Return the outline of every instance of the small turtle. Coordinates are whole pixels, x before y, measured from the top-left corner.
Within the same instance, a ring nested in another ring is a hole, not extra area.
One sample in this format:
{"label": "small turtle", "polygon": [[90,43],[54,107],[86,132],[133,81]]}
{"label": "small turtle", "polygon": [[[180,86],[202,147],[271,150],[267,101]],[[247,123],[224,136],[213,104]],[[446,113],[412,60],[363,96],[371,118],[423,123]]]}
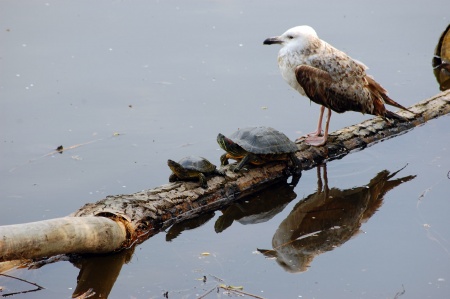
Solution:
{"label": "small turtle", "polygon": [[202,187],[207,189],[207,181],[205,175],[211,174],[224,175],[226,174],[223,171],[216,168],[216,166],[203,157],[189,156],[181,159],[178,163],[174,161],[169,159],[167,163],[173,173],[169,176],[169,182],[174,182],[180,180],[199,180]]}
{"label": "small turtle", "polygon": [[240,171],[245,165],[249,163],[257,165],[267,163],[265,162],[276,160],[291,160],[296,170],[301,170],[301,163],[295,155],[298,146],[284,134],[270,127],[251,127],[238,130],[232,134],[228,138],[218,133],[217,140],[219,146],[227,152],[220,157],[221,165],[228,165],[228,159],[241,160],[232,170],[236,172]]}

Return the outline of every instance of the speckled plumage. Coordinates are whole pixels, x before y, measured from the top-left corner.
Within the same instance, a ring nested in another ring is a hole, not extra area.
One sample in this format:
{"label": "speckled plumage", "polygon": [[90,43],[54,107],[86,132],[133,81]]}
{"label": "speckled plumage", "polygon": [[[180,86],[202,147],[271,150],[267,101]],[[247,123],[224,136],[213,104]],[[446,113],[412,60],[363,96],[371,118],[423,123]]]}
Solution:
{"label": "speckled plumage", "polygon": [[[314,102],[336,112],[341,113],[348,111],[354,111],[376,115],[386,118],[399,119],[405,120],[396,114],[385,109],[384,103],[403,109],[407,109],[388,97],[386,90],[370,76],[366,74],[367,67],[359,61],[353,59],[343,52],[335,48],[319,38],[313,28],[306,26],[299,26],[290,29],[280,36],[266,39],[263,44],[279,44],[283,46],[278,55],[278,63],[282,76],[289,85],[303,95],[307,96]],[[322,111],[316,136],[320,135],[323,110]],[[327,131],[326,127],[325,140],[322,144],[326,141]],[[332,112],[329,110],[329,117]]]}

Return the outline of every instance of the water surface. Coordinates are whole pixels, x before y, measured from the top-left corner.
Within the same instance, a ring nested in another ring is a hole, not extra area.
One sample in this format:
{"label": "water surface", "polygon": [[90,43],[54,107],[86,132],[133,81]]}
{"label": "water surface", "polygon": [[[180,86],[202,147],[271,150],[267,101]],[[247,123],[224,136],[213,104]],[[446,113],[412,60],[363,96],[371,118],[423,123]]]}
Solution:
{"label": "water surface", "polygon": [[[441,33],[449,23],[450,4],[446,1],[429,1],[420,3],[383,1],[372,2],[232,1],[1,1],[0,6],[0,110],[1,128],[0,201],[0,225],[30,222],[68,215],[88,202],[95,202],[111,194],[131,193],[165,184],[170,173],[165,161],[191,155],[201,155],[217,163],[221,152],[214,139],[219,132],[226,134],[248,125],[267,125],[284,132],[292,139],[315,128],[319,108],[292,90],[282,79],[276,65],[277,46],[262,46],[263,40],[296,25],[307,24],[315,28],[320,37],[369,66],[369,72],[389,91],[392,98],[407,106],[440,92],[431,67],[432,55]],[[405,298],[443,298],[450,293],[450,222],[447,212],[450,208],[449,117],[442,117],[408,133],[327,164],[325,189],[324,168],[320,172],[321,184],[316,169],[306,171],[294,189],[281,185],[236,205],[159,234],[128,252],[106,259],[54,263],[35,270],[15,270],[7,273],[43,286],[46,290],[18,295],[13,298],[69,298],[75,292],[80,266],[104,269],[102,285],[107,289],[113,285],[109,298],[191,298],[199,297],[219,284],[243,286],[245,291],[265,298],[393,298],[404,293]],[[324,224],[317,224],[300,212],[307,209],[331,211],[330,205],[360,207],[352,213],[313,216]],[[371,117],[355,113],[332,116],[331,132]],[[0,276],[3,293],[29,289],[30,285]],[[61,154],[50,154],[59,144],[71,149]],[[336,202],[323,202],[326,189],[336,197]],[[206,298],[227,297],[221,290],[217,296],[215,291]],[[307,237],[288,243],[306,231]],[[377,188],[365,188],[376,181]]]}

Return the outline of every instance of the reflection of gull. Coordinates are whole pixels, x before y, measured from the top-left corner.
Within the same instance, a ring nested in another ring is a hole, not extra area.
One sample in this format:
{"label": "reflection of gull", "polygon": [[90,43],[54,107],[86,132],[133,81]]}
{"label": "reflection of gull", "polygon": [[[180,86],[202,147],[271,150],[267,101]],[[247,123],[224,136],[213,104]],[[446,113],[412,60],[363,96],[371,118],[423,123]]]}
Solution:
{"label": "reflection of gull", "polygon": [[315,256],[338,247],[357,234],[362,223],[366,222],[377,210],[381,206],[384,195],[397,186],[414,178],[416,176],[408,176],[395,180],[391,180],[400,170],[392,174],[386,170],[379,173],[365,186],[343,190],[335,188],[328,189],[326,166],[324,164],[324,184],[321,180],[320,165],[317,169],[318,181],[318,191],[298,203],[286,219],[282,221],[274,235],[272,241],[273,250],[257,249],[268,257],[274,257],[285,270],[291,272],[301,272],[306,271]]}
{"label": "reflection of gull", "polygon": [[[308,135],[306,142],[312,145],[323,145],[327,139],[331,110],[340,113],[351,111],[366,113],[392,119],[405,119],[390,111],[386,110],[384,103],[403,109],[407,109],[390,98],[389,98],[385,89],[371,77],[366,74],[367,67],[319,38],[313,28],[306,26],[298,26],[288,30],[279,36],[266,39],[263,44],[280,44],[284,47],[278,53],[278,64],[283,77],[291,87],[317,104],[321,105],[321,109],[317,131]],[[322,118],[326,107],[328,111],[324,136],[320,136],[322,129]]]}

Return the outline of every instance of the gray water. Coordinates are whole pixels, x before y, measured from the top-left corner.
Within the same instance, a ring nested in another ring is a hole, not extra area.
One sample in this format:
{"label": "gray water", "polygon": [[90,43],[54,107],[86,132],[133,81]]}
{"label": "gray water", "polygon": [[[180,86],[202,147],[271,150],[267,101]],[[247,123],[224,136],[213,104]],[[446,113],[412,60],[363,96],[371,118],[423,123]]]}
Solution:
{"label": "gray water", "polygon": [[[216,163],[222,153],[214,139],[219,132],[229,134],[239,127],[254,125],[273,126],[293,139],[315,128],[319,107],[295,92],[282,80],[276,64],[277,46],[263,46],[263,40],[296,25],[307,24],[313,26],[321,38],[369,66],[369,71],[389,92],[391,97],[407,107],[440,91],[431,68],[432,55],[441,33],[449,23],[449,1],[329,1],[126,1],[0,1],[0,156],[0,225],[30,222],[68,215],[87,203],[98,201],[108,195],[132,193],[167,183],[170,172],[165,161],[191,155],[201,155]],[[444,116],[410,132],[326,164],[327,191],[319,191],[317,170],[305,171],[295,190],[283,184],[228,208],[158,234],[129,252],[93,264],[97,271],[95,285],[113,285],[109,298],[162,298],[167,291],[168,298],[195,298],[222,284],[243,287],[243,291],[265,298],[444,298],[450,295],[450,199],[449,118]],[[7,273],[43,286],[45,290],[17,295],[12,298],[70,298],[76,289],[79,267],[88,261],[58,262],[33,270],[17,269]],[[371,117],[357,113],[333,114],[330,132]],[[35,288],[12,278],[0,277],[1,295]],[[356,208],[351,214],[326,213],[343,208],[341,204]],[[205,298],[228,298],[224,290],[214,291]],[[324,212],[307,219],[303,210]],[[59,154],[53,150],[60,145],[69,150]],[[336,201],[327,202],[325,194],[335,197]],[[321,168],[322,190],[325,182]]]}

